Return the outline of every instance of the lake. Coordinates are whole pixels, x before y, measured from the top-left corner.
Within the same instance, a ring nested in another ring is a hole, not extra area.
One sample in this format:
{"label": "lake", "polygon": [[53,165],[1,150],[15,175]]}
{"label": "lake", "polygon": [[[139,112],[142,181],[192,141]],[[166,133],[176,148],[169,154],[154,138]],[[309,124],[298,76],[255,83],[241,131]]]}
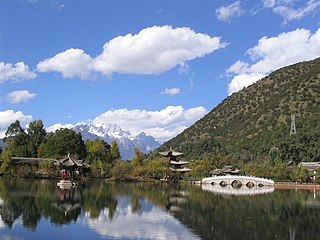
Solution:
{"label": "lake", "polygon": [[91,181],[79,182],[77,186],[69,190],[64,190],[57,188],[55,180],[35,180],[11,178],[0,178],[0,240],[38,239],[182,239],[186,240],[191,239],[289,239],[320,239],[320,192],[316,190],[276,190],[272,188],[254,189],[234,189],[228,185],[224,188],[218,186],[205,186],[171,183],[122,183],[99,181]]}

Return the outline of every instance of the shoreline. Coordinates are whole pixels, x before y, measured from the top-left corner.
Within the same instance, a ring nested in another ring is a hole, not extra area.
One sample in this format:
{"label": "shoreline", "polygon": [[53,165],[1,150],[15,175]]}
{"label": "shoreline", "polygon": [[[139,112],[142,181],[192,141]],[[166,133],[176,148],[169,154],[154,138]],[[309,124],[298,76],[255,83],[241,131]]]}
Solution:
{"label": "shoreline", "polygon": [[319,189],[320,191],[320,184],[318,183],[308,183],[290,182],[276,182],[274,186],[276,188],[274,189],[284,190],[289,189],[289,190],[293,189],[306,190]]}

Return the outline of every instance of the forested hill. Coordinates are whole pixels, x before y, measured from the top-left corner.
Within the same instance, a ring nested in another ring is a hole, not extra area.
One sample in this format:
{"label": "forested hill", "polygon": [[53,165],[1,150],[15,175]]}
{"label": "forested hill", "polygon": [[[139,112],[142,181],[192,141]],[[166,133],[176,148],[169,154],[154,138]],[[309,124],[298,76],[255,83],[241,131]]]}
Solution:
{"label": "forested hill", "polygon": [[[298,63],[278,70],[254,84],[238,92],[231,95],[195,124],[160,147],[160,151],[172,147],[183,152],[188,160],[205,159],[214,155],[218,145],[222,152],[237,159],[241,159],[245,161],[268,157],[271,154],[277,154],[284,161],[293,160],[297,162],[302,161],[320,161],[320,57],[311,61]],[[296,128],[297,133],[290,136],[291,114],[295,114]]]}

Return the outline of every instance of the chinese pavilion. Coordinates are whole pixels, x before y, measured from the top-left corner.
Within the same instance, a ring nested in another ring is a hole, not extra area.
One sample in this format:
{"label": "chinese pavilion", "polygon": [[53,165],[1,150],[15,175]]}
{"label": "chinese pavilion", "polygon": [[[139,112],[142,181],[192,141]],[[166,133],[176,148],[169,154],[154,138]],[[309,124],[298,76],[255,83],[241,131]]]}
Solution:
{"label": "chinese pavilion", "polygon": [[171,147],[169,151],[162,152],[158,152],[161,153],[159,154],[169,159],[170,167],[171,171],[176,172],[189,172],[191,169],[187,167],[187,164],[190,162],[184,161],[179,160],[176,158],[184,154],[183,153],[171,150],[173,149]]}

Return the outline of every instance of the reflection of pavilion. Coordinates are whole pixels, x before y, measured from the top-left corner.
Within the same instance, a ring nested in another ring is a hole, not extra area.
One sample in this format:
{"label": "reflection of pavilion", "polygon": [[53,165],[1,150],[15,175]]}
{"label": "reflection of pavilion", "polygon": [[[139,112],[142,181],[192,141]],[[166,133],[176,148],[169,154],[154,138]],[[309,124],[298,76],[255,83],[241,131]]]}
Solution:
{"label": "reflection of pavilion", "polygon": [[67,214],[77,210],[77,212],[80,212],[81,208],[80,201],[80,197],[75,190],[76,189],[59,189],[58,192],[59,200],[51,205],[53,206],[62,212],[63,212],[65,217],[67,217]]}
{"label": "reflection of pavilion", "polygon": [[187,164],[190,162],[184,161],[179,160],[176,158],[184,154],[183,153],[171,150],[173,149],[171,147],[169,151],[161,152],[159,152],[161,155],[169,159],[170,167],[171,171],[176,172],[189,172],[191,169],[187,167]]}
{"label": "reflection of pavilion", "polygon": [[172,191],[174,192],[170,192],[169,200],[165,208],[171,212],[176,212],[180,211],[180,207],[179,205],[186,203],[188,200],[187,195],[189,194],[185,191]]}

